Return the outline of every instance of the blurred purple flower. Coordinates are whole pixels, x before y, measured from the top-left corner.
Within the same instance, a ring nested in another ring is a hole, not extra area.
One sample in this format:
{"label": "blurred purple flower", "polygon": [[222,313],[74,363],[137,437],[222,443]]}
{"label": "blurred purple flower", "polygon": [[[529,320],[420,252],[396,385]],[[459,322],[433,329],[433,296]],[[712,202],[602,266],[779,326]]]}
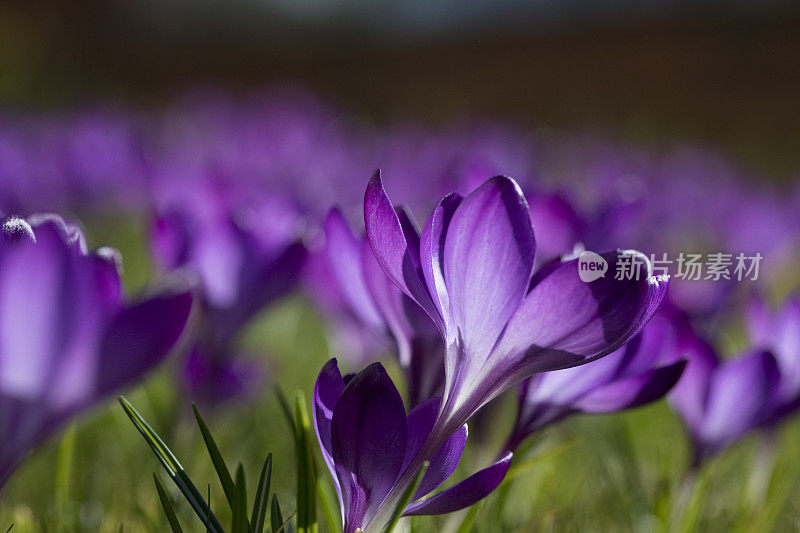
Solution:
{"label": "blurred purple flower", "polygon": [[0,132],[0,204],[3,208],[26,212],[63,209],[108,211],[121,209],[129,213],[145,206],[146,178],[146,164],[143,144],[144,132],[132,115],[120,110],[96,108],[73,112],[64,116],[24,116],[5,120]]}
{"label": "blurred purple flower", "polygon": [[[167,189],[160,198],[159,211],[152,230],[152,244],[155,257],[162,267],[169,269],[188,269],[198,274],[201,280],[201,325],[196,343],[191,350],[193,358],[185,374],[191,393],[199,400],[214,400],[200,393],[211,391],[215,380],[223,375],[236,376],[244,367],[237,363],[234,342],[242,327],[257,313],[293,288],[300,276],[307,254],[301,239],[303,219],[292,206],[279,197],[265,194],[247,187],[228,184],[178,182],[175,189]],[[214,372],[197,372],[196,368],[205,368]]]}
{"label": "blurred purple flower", "polygon": [[42,149],[51,155],[60,179],[64,182],[68,195],[64,200],[68,205],[83,208],[122,209],[127,212],[135,212],[145,206],[146,170],[143,142],[143,134],[133,115],[117,110],[96,108],[78,111],[58,120],[48,123],[45,129]]}
{"label": "blurred purple flower", "polygon": [[[586,284],[578,274],[578,260],[558,264],[533,277],[535,244],[529,207],[517,183],[506,177],[492,178],[464,198],[452,194],[442,199],[426,220],[420,237],[405,211],[395,209],[385,192],[378,172],[367,185],[364,210],[367,236],[376,258],[390,279],[432,317],[446,343],[446,381],[442,405],[420,458],[438,448],[482,406],[518,382],[537,373],[571,367],[591,361],[615,351],[642,329],[661,303],[668,286],[668,279],[651,277],[647,258],[637,255],[648,271],[637,279],[616,281],[611,274]],[[609,272],[616,272],[621,252],[605,254]],[[402,475],[406,484],[420,463],[419,457]],[[393,489],[392,499],[403,489]],[[637,252],[623,252],[630,258]]]}
{"label": "blurred purple flower", "polygon": [[[314,392],[314,424],[322,454],[331,474],[339,499],[345,533],[380,529],[395,504],[387,496],[402,483],[402,475],[421,451],[433,429],[442,398],[436,397],[422,402],[407,415],[399,393],[381,365],[375,362],[356,375],[342,378],[335,359],[331,359],[323,368],[318,377]],[[404,515],[427,515],[448,513],[470,506],[492,492],[504,478],[511,461],[510,453],[492,465],[455,485],[425,500],[420,500],[433,491],[452,475],[462,455],[467,437],[467,425],[462,425],[436,449],[424,456],[429,465]]]}
{"label": "blurred purple flower", "polygon": [[779,309],[771,310],[761,298],[754,298],[751,302],[747,315],[747,321],[752,349],[769,351],[774,357],[778,366],[779,381],[772,393],[769,404],[766,408],[764,424],[770,426],[775,425],[800,407],[800,298],[795,296],[787,299]]}
{"label": "blurred purple flower", "polygon": [[348,119],[338,110],[328,107],[313,95],[293,87],[281,87],[237,99],[223,93],[197,89],[176,102],[166,110],[155,133],[155,182],[177,178],[190,182],[205,181],[209,176],[232,185],[243,185],[281,196],[294,204],[305,214],[321,221],[334,199],[359,198],[364,183],[357,178],[370,170],[371,139],[376,137],[373,131],[362,133],[357,122]]}
{"label": "blurred purple flower", "polygon": [[409,394],[409,402],[412,407],[436,395],[441,395],[444,381],[444,346],[435,325],[424,311],[399,290],[385,274],[376,261],[368,242],[355,236],[341,212],[336,208],[328,213],[325,224],[326,243],[325,256],[334,279],[349,308],[363,326],[388,345],[404,370]]}
{"label": "blurred purple flower", "polygon": [[88,253],[81,231],[54,215],[38,215],[25,220],[8,216],[0,220],[0,443],[0,487],[28,452],[58,430],[63,423],[115,391],[136,381],[165,358],[184,331],[192,306],[192,293],[187,290],[164,291],[130,306],[123,301],[116,252],[105,247]]}
{"label": "blurred purple flower", "polygon": [[699,335],[691,325],[686,314],[673,308],[671,312],[671,324],[674,334],[674,354],[687,357],[688,362],[682,378],[669,395],[670,401],[682,417],[693,443],[692,467],[696,468],[704,461],[717,454],[738,440],[769,422],[782,378],[775,356],[770,352],[760,348],[756,345],[731,359],[721,360],[711,345]]}
{"label": "blurred purple flower", "polygon": [[[540,374],[525,381],[519,387],[519,408],[515,424],[505,449],[513,450],[527,438],[547,426],[575,413],[587,413],[591,414],[610,413],[645,405],[661,398],[677,383],[686,365],[685,358],[665,363],[664,349],[670,345],[667,338],[670,334],[669,326],[661,320],[652,319],[643,331],[623,347],[599,360],[577,367]],[[671,360],[673,354],[669,353],[665,357]]]}

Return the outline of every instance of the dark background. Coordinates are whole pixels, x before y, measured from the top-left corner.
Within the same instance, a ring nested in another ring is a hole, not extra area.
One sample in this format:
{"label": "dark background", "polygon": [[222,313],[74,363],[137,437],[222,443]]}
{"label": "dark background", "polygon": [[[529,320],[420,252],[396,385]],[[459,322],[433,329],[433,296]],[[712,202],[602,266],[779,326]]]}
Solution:
{"label": "dark background", "polygon": [[296,83],[314,90],[333,103],[379,122],[408,118],[434,123],[465,115],[499,117],[533,127],[599,131],[627,140],[659,146],[689,141],[719,149],[739,163],[783,182],[800,175],[800,8],[781,2],[688,3],[663,1],[557,2],[502,0],[491,2],[407,2],[251,0],[185,0],[117,2],[51,0],[42,2],[0,1],[0,103],[10,109],[49,109],[79,106],[99,100],[135,107],[161,105],[190,88],[205,84],[241,93],[275,83]]}

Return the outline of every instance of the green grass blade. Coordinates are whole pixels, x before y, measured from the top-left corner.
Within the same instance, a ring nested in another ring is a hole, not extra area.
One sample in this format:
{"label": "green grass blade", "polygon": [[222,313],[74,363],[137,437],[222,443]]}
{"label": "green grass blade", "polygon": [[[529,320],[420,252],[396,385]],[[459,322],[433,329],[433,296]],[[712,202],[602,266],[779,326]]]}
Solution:
{"label": "green grass blade", "polygon": [[385,533],[391,533],[397,525],[400,519],[401,519],[406,508],[411,501],[429,465],[429,461],[425,461],[420,469],[417,473],[409,487],[405,490],[385,528]]}
{"label": "green grass blade", "polygon": [[274,533],[283,533],[287,531],[289,531],[288,528],[289,523],[295,514],[293,512],[292,514],[288,516],[278,529],[273,532]]}
{"label": "green grass blade", "polygon": [[243,465],[239,463],[236,472],[235,487],[233,501],[231,506],[232,516],[232,533],[247,533],[250,526],[247,514],[247,506],[246,483]]}
{"label": "green grass blade", "polygon": [[173,533],[183,533],[182,527],[180,525],[176,515],[171,501],[163,486],[159,480],[157,475],[153,472],[153,477],[160,502],[165,513],[169,524]]}
{"label": "green grass blade", "polygon": [[[469,511],[466,514],[461,522],[457,531],[457,533],[469,533],[474,530],[474,525],[480,509],[482,508],[482,502],[478,502],[470,507]],[[498,520],[497,524],[501,524]]]}
{"label": "green grass blade", "polygon": [[251,518],[251,530],[255,533],[262,533],[266,518],[266,513],[268,508],[272,469],[272,453],[269,453],[262,468],[253,507]]}
{"label": "green grass blade", "polygon": [[273,533],[277,533],[283,526],[284,522],[280,507],[278,500],[277,495],[273,495],[271,508],[271,512],[270,519],[271,529]]}
{"label": "green grass blade", "polygon": [[222,485],[223,491],[230,506],[234,505],[233,500],[235,488],[233,479],[223,459],[219,449],[208,428],[201,416],[195,404],[192,402],[192,407],[205,444],[215,470]]}
{"label": "green grass blade", "polygon": [[190,504],[197,515],[205,524],[210,533],[224,533],[224,530],[203,498],[175,456],[159,436],[124,397],[120,397],[119,401],[123,409],[144,438],[173,481]]}
{"label": "green grass blade", "polygon": [[206,523],[206,533],[210,533],[209,525],[211,521],[211,515],[210,517],[211,511],[211,488],[210,483],[207,488],[208,502],[209,503],[208,508],[208,515],[207,517],[208,519]]}
{"label": "green grass blade", "polygon": [[290,428],[294,428],[294,417],[292,413],[293,411],[288,400],[288,399],[283,391],[280,387],[276,386],[274,389],[277,400],[278,398],[279,405],[284,416]]}
{"label": "green grass blade", "polygon": [[295,420],[294,427],[295,433],[297,481],[297,533],[316,533],[318,529],[316,514],[316,475],[309,417],[304,395],[302,391],[298,391],[295,398]]}
{"label": "green grass blade", "polygon": [[75,458],[76,436],[76,425],[72,424],[66,432],[58,446],[58,451],[55,478],[55,506],[59,519],[59,526],[57,531],[66,530],[72,530],[75,525],[74,506],[72,499],[73,467]]}
{"label": "green grass blade", "polygon": [[340,531],[342,528],[337,500],[330,485],[320,476],[317,481],[317,489],[318,499],[328,523],[328,530],[333,531]]}

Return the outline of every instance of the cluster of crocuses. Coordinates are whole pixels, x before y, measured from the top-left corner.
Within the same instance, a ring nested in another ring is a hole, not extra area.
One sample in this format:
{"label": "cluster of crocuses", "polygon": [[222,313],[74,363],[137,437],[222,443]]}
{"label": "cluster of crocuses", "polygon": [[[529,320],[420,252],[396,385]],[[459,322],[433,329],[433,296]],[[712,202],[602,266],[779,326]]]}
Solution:
{"label": "cluster of crocuses", "polygon": [[[189,399],[215,403],[263,392],[267,372],[254,354],[239,354],[238,335],[255,314],[298,287],[330,318],[332,353],[358,373],[342,375],[336,358],[324,365],[313,391],[313,416],[321,452],[337,490],[345,532],[380,530],[398,511],[406,515],[442,514],[468,507],[493,491],[503,479],[517,449],[531,436],[575,413],[609,413],[646,404],[667,396],[692,437],[695,467],[754,429],[772,429],[800,407],[800,300],[790,296],[775,310],[762,294],[789,294],[793,286],[783,278],[798,260],[796,193],[758,190],[720,157],[689,149],[665,154],[646,153],[592,137],[544,138],[498,124],[458,124],[437,132],[406,125],[381,131],[326,108],[304,93],[262,94],[245,103],[209,93],[196,93],[163,112],[130,119],[118,112],[97,112],[49,121],[15,117],[0,128],[0,208],[5,212],[0,240],[0,487],[27,453],[75,415],[141,377],[173,351],[185,357],[181,382]],[[36,210],[82,211],[112,205],[148,217],[155,263],[173,274],[138,303],[126,303],[121,286],[119,254],[107,247],[89,251],[80,228],[55,215],[29,215]],[[653,275],[647,257],[633,247],[649,254],[706,251],[761,253],[766,258],[758,282],[671,282],[668,275]],[[469,420],[490,401],[513,388],[520,398],[517,417],[496,462],[442,491],[435,492],[455,471],[467,441]],[[714,346],[723,327],[744,306],[749,346],[735,357],[722,357]],[[576,250],[595,249],[608,265],[608,275],[583,282]],[[377,360],[388,352],[403,371],[402,394]],[[645,265],[643,276],[617,279],[617,265],[635,256]],[[411,212],[431,208],[419,226]],[[398,194],[410,210],[389,200]]]}

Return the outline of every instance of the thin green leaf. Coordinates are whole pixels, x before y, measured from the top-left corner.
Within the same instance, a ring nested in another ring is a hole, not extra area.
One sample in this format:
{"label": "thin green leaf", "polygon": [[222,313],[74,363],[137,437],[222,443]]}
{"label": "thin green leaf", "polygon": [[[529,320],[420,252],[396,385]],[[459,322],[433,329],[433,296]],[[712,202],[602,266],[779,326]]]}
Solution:
{"label": "thin green leaf", "polygon": [[175,456],[159,436],[124,397],[120,397],[119,402],[125,412],[142,435],[173,481],[190,504],[198,517],[204,522],[209,533],[224,533],[223,529],[211,510],[209,505],[203,498]]}
{"label": "thin green leaf", "polygon": [[236,471],[236,476],[233,503],[231,507],[232,515],[232,533],[247,533],[250,527],[247,514],[247,506],[246,483],[243,465],[240,462]]}
{"label": "thin green leaf", "polygon": [[385,533],[391,533],[397,525],[404,513],[406,508],[411,501],[423,477],[429,466],[429,462],[425,461],[420,469],[417,473],[409,487],[403,493],[385,529]]}
{"label": "thin green leaf", "polygon": [[176,515],[171,501],[169,497],[155,473],[152,474],[160,502],[165,513],[169,524],[173,533],[181,533],[183,532]]}
{"label": "thin green leaf", "polygon": [[269,453],[262,468],[253,507],[251,518],[251,530],[255,533],[262,533],[266,518],[266,513],[268,508],[270,487],[272,470],[272,453]]}
{"label": "thin green leaf", "polygon": [[461,522],[457,531],[457,533],[469,533],[474,530],[474,523],[477,517],[478,513],[482,506],[482,502],[478,502],[471,506]]}
{"label": "thin green leaf", "polygon": [[207,533],[210,533],[209,530],[208,524],[210,523],[211,501],[211,487],[210,483],[207,487],[208,501],[209,502],[208,509],[209,514],[208,519],[206,523],[207,529]]}
{"label": "thin green leaf", "polygon": [[302,391],[297,391],[295,398],[295,420],[294,427],[295,433],[297,480],[297,533],[316,533],[318,529],[316,517],[316,475],[309,418],[304,395]]}
{"label": "thin green leaf", "polygon": [[292,413],[292,409],[288,400],[288,399],[283,391],[279,386],[275,386],[274,391],[280,407],[283,414],[290,428],[294,428],[294,417]]}
{"label": "thin green leaf", "polygon": [[278,500],[277,495],[273,495],[271,508],[271,512],[270,521],[272,532],[275,533],[283,527],[284,521]]}
{"label": "thin green leaf", "polygon": [[234,481],[222,457],[218,447],[202,417],[197,409],[196,404],[192,403],[192,407],[205,444],[214,467],[222,485],[223,491],[230,506],[233,506]]}
{"label": "thin green leaf", "polygon": [[330,484],[326,482],[323,477],[318,477],[317,484],[317,489],[318,499],[321,505],[328,524],[328,530],[333,531],[338,531],[342,529],[342,525],[340,520],[336,498],[333,494]]}
{"label": "thin green leaf", "polygon": [[278,529],[273,532],[274,533],[282,533],[287,530],[287,527],[292,518],[294,517],[295,513],[292,513],[292,514],[288,516]]}
{"label": "thin green leaf", "polygon": [[75,524],[73,512],[74,507],[72,502],[71,491],[76,440],[76,425],[72,424],[64,435],[58,447],[58,452],[55,477],[55,505],[59,518],[59,526],[56,531],[67,530],[71,530]]}

